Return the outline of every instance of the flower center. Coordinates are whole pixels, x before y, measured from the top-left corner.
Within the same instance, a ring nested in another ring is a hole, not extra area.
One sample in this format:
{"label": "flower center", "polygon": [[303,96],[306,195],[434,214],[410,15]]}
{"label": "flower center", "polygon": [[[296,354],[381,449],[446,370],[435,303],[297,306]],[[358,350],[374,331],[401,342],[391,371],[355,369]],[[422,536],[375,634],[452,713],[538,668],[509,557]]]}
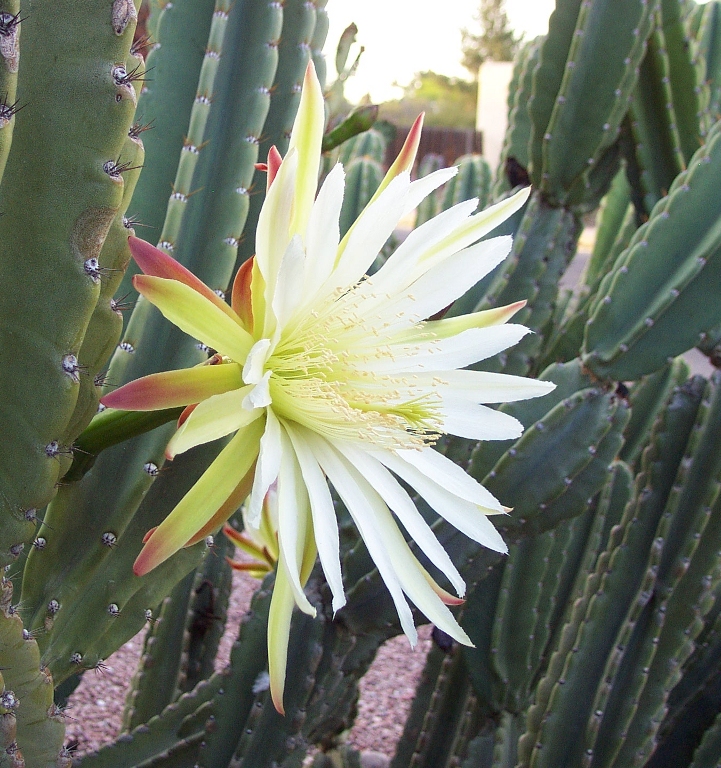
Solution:
{"label": "flower center", "polygon": [[278,416],[297,422],[331,439],[368,442],[396,449],[423,447],[438,440],[440,420],[438,395],[414,383],[413,377],[381,375],[365,370],[363,364],[374,358],[387,358],[394,355],[379,328],[347,311],[348,304],[336,298],[328,301],[322,311],[314,311],[292,328],[287,328],[266,363],[266,370],[272,371],[269,383],[273,409]]}

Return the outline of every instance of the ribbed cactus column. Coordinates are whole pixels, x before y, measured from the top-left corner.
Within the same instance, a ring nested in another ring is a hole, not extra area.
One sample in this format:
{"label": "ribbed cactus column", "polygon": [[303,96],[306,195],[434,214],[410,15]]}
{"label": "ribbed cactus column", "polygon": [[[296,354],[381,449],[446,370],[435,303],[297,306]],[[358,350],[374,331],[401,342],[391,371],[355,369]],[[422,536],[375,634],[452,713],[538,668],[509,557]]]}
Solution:
{"label": "ribbed cactus column", "polygon": [[20,0],[4,0],[0,4],[0,180],[2,177],[11,145],[15,111],[19,108],[16,97],[19,63],[20,13]]}
{"label": "ribbed cactus column", "polygon": [[[70,446],[61,442],[77,401],[80,378],[85,375],[78,358],[82,341],[100,292],[101,276],[97,271],[102,245],[122,200],[124,181],[119,161],[135,109],[136,93],[124,77],[137,14],[131,0],[69,0],[52,5],[30,0],[23,8],[20,37],[26,65],[19,67],[17,97],[24,108],[15,116],[13,139],[0,191],[0,258],[2,265],[0,353],[4,368],[16,374],[2,379],[1,392],[4,437],[0,451],[0,476],[2,480],[0,563],[8,564],[34,529],[30,511],[44,507],[53,496],[55,485],[69,462]],[[4,20],[15,27],[14,35],[2,39],[17,44],[18,24]]]}
{"label": "ribbed cactus column", "polygon": [[[32,552],[23,585],[24,599],[32,609],[32,626],[44,626],[48,618],[45,606],[54,598],[61,606],[39,642],[59,681],[74,672],[72,654],[80,653],[85,667],[93,667],[144,625],[146,610],[154,608],[180,578],[195,567],[208,549],[203,543],[180,552],[154,573],[140,579],[131,573],[146,531],[160,522],[212,461],[222,445],[217,441],[184,454],[167,467],[163,467],[164,451],[169,434],[167,427],[141,436],[101,453],[90,474],[64,488],[48,510],[41,535],[47,545]],[[282,25],[282,6],[263,0],[232,4],[218,0],[210,27],[208,42],[190,115],[190,120],[160,243],[210,285],[224,292],[230,281],[248,202],[248,191],[269,102],[278,54],[276,43]],[[108,379],[115,385],[148,373],[196,364],[207,359],[207,351],[167,322],[149,303],[139,301],[109,368]],[[75,598],[82,583],[84,591],[82,603]],[[97,515],[97,504],[102,504],[104,515]]]}

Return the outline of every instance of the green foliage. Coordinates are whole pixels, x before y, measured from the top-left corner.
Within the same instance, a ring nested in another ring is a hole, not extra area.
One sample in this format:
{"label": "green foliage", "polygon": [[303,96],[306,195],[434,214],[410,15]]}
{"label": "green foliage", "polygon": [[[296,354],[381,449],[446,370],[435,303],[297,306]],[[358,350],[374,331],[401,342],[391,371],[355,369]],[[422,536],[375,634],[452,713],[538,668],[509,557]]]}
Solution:
{"label": "green foliage", "polygon": [[429,71],[416,73],[414,78],[408,85],[402,86],[404,96],[398,100],[385,102],[380,105],[380,118],[398,125],[409,126],[420,112],[426,112],[425,123],[428,126],[462,128],[474,128],[476,116],[477,87],[475,83]]}
{"label": "green foliage", "polygon": [[480,25],[480,35],[466,28],[462,29],[462,64],[476,78],[481,64],[485,61],[513,61],[521,40],[512,30],[505,8],[505,0],[480,0],[479,9],[475,19],[476,23]]}

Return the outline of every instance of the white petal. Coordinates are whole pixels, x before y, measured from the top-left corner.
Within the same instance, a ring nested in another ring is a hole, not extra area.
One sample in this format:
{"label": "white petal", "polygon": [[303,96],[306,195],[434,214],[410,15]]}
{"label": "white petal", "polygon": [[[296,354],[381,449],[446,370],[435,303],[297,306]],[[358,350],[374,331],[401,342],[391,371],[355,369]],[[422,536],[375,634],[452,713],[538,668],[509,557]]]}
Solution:
{"label": "white petal", "polygon": [[405,599],[398,575],[395,570],[392,559],[383,539],[376,528],[372,505],[375,501],[360,488],[348,465],[332,448],[324,439],[309,431],[308,437],[314,454],[346,506],[358,529],[378,570],[390,593],[398,613],[402,628],[414,647],[417,641],[417,632],[415,628],[411,611]]}
{"label": "white petal", "polygon": [[457,569],[429,526],[418,511],[409,495],[386,468],[375,458],[351,445],[338,441],[333,444],[366,479],[400,520],[407,532],[434,565],[446,575],[461,598],[465,593],[465,583]]}
{"label": "white petal", "polygon": [[282,449],[279,423],[272,410],[268,408],[266,428],[260,442],[260,450],[257,462],[251,494],[247,506],[247,515],[248,524],[256,529],[260,526],[262,506],[265,497],[272,483],[277,479],[280,466]]}
{"label": "white petal", "polygon": [[404,329],[418,321],[427,319],[454,302],[506,259],[512,247],[512,238],[504,236],[481,242],[455,254],[423,274],[400,295],[391,294],[390,298],[376,310],[379,316],[387,318],[393,328]]}
{"label": "white petal", "polygon": [[452,249],[451,253],[457,251],[478,240],[488,234],[500,224],[517,211],[525,204],[530,194],[530,187],[527,187],[514,195],[484,210],[473,216],[463,225],[457,229],[444,241],[438,246]]}
{"label": "white petal", "polygon": [[278,538],[280,555],[285,565],[296,604],[305,614],[316,616],[316,610],[307,599],[301,583],[300,572],[307,527],[310,513],[308,497],[298,464],[290,440],[281,425],[280,430],[281,458],[278,476]]}
{"label": "white petal", "polygon": [[[473,645],[470,639],[456,621],[452,614],[429,584],[417,560],[412,553],[384,504],[374,504],[375,523],[388,549],[392,551],[394,562],[403,590],[414,604],[428,617],[433,624],[460,643],[469,646]],[[368,485],[368,492],[373,492]],[[364,482],[362,476],[359,482]]]}
{"label": "white petal", "polygon": [[333,596],[332,606],[334,612],[340,610],[346,603],[342,579],[340,559],[338,526],[332,499],[325,476],[304,438],[306,430],[286,424],[286,429],[292,442],[309,496],[313,521],[314,534],[323,571]]}
{"label": "white petal", "polygon": [[269,388],[269,380],[271,375],[271,371],[267,371],[260,380],[245,397],[242,402],[242,407],[247,410],[251,410],[266,407],[272,403],[272,399]]}
{"label": "white petal", "polygon": [[272,306],[277,322],[278,330],[283,328],[301,301],[303,296],[301,289],[304,281],[305,261],[305,254],[301,237],[296,234],[291,240],[284,254],[280,267]]}
{"label": "white petal", "polygon": [[489,508],[497,512],[503,512],[503,508],[491,493],[458,465],[442,454],[429,447],[422,450],[403,450],[396,452],[399,457],[432,481],[454,495],[478,505]]}
{"label": "white petal", "polygon": [[[445,307],[468,290],[502,261],[510,251],[512,241],[510,237],[498,237],[478,244],[472,248],[467,248],[496,227],[525,204],[530,192],[529,188],[473,216],[466,216],[441,238],[424,249],[420,258],[417,254],[403,256],[403,260],[409,259],[416,266],[404,270],[410,279],[403,285],[403,290],[416,280],[411,289],[417,299],[427,294],[433,303],[434,294],[438,294],[430,310],[418,307],[415,312],[419,319],[426,319]],[[377,293],[395,295],[401,287],[390,283],[385,286],[381,279],[383,270],[379,270],[373,281]],[[392,309],[392,314],[407,309],[403,306]],[[458,258],[461,253],[467,253],[466,258]],[[435,219],[446,216],[447,211]]]}
{"label": "white petal", "polygon": [[388,345],[388,355],[375,355],[361,365],[365,370],[387,374],[419,371],[423,372],[442,371],[461,368],[488,358],[514,345],[530,331],[523,326],[514,323],[484,328],[472,328],[452,337],[409,344]]}
{"label": "white petal", "polygon": [[389,452],[377,452],[379,460],[417,491],[439,515],[460,531],[473,540],[495,551],[506,553],[508,549],[501,536],[487,517],[485,512],[496,514],[503,509],[498,501],[485,489],[483,489],[490,499],[488,504],[482,506],[471,502],[454,494],[403,459]]}
{"label": "white petal", "polygon": [[[447,254],[434,254],[442,258],[433,260],[425,256],[433,250],[435,245],[442,240],[470,216],[477,207],[478,202],[476,199],[462,202],[439,214],[413,230],[372,278],[368,289],[380,294],[394,294],[406,288],[438,261],[442,261],[453,252],[449,250]],[[418,265],[424,262],[424,268],[419,270]]]}
{"label": "white petal", "polygon": [[514,417],[486,406],[451,397],[444,397],[440,409],[442,418],[441,429],[445,433],[474,440],[500,440],[517,439],[523,432],[523,425]]}
{"label": "white petal", "polygon": [[328,296],[338,289],[346,289],[359,281],[370,267],[384,244],[392,233],[401,217],[410,182],[408,173],[404,172],[395,178],[375,201],[363,211],[357,220],[334,270],[322,290],[322,295]]}
{"label": "white petal", "polygon": [[248,354],[242,372],[242,378],[244,383],[249,384],[257,384],[262,380],[264,373],[264,367],[269,355],[271,343],[270,339],[264,338],[255,343]]}
{"label": "white petal", "polygon": [[342,164],[337,164],[327,176],[319,192],[311,213],[306,238],[306,261],[305,280],[302,293],[304,298],[313,297],[318,289],[329,277],[334,267],[340,238],[339,227],[339,220],[343,199],[345,176]]}
{"label": "white petal", "polygon": [[470,370],[453,370],[434,376],[419,373],[413,381],[421,387],[437,389],[443,397],[449,392],[453,397],[475,403],[490,403],[513,402],[542,396],[552,391],[556,385],[550,382],[505,374]]}
{"label": "white petal", "polygon": [[420,203],[424,199],[432,192],[457,174],[458,170],[457,166],[447,168],[443,168],[436,171],[411,183],[403,214],[406,215],[415,209]]}
{"label": "white petal", "polygon": [[293,203],[298,162],[297,151],[291,151],[286,155],[268,192],[260,212],[256,232],[256,263],[266,283],[266,306],[270,308],[275,289],[275,282],[282,259],[290,239],[289,229]]}

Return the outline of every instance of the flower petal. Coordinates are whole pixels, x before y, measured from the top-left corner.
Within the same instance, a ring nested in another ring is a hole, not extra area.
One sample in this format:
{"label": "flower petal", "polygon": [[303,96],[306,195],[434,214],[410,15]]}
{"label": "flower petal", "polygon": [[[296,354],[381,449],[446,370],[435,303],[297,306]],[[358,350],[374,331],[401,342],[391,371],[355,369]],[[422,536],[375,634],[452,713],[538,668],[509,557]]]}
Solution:
{"label": "flower petal", "polygon": [[369,372],[390,374],[397,373],[443,371],[467,366],[492,356],[514,345],[530,331],[522,325],[506,324],[501,326],[486,328],[473,328],[449,338],[435,340],[422,339],[422,330],[419,330],[419,340],[416,344],[410,343],[389,345],[387,356],[377,356],[363,363],[363,368]]}
{"label": "flower petal", "polygon": [[203,365],[191,368],[152,374],[133,381],[103,396],[101,401],[106,407],[127,410],[137,410],[148,411],[176,407],[199,402],[214,395],[242,386],[240,365],[232,363],[217,365]]}
{"label": "flower petal", "polygon": [[286,567],[279,561],[272,594],[268,620],[268,657],[271,697],[276,710],[281,714],[285,714],[283,702],[283,698],[287,665],[287,654],[292,614],[295,603]]}
{"label": "flower petal", "polygon": [[[272,185],[268,191],[260,212],[256,232],[256,246],[255,265],[265,281],[265,292],[266,314],[263,320],[264,335],[273,330],[270,326],[268,312],[275,288],[275,282],[283,255],[290,240],[290,222],[295,190],[295,184],[298,162],[298,153],[292,150],[284,158]],[[254,312],[254,321],[257,326],[261,326],[261,317]],[[255,302],[255,279],[252,284]]]}
{"label": "flower petal", "polygon": [[289,153],[296,149],[298,153],[298,163],[289,235],[301,234],[304,238],[316,193],[320,163],[322,141],[325,122],[325,107],[322,89],[316,74],[312,59],[310,59],[306,69],[300,100],[289,143]]}
{"label": "flower petal", "polygon": [[519,438],[523,432],[523,425],[514,417],[489,407],[449,396],[444,398],[440,407],[441,419],[441,430],[445,433],[474,440],[506,440]]}
{"label": "flower petal", "polygon": [[299,463],[310,501],[314,534],[322,568],[333,597],[332,604],[335,613],[346,604],[342,578],[338,526],[332,499],[325,476],[305,439],[306,430],[296,425],[286,424],[286,430],[291,440]]}
{"label": "flower petal", "polygon": [[438,338],[448,338],[471,328],[480,328],[503,324],[527,304],[524,300],[504,307],[475,312],[460,316],[425,322],[423,329],[432,333]]}
{"label": "flower petal", "polygon": [[233,309],[239,317],[245,328],[249,333],[253,332],[254,325],[253,312],[252,289],[252,276],[254,261],[253,256],[242,264],[238,270],[234,279],[231,297],[231,305]]}
{"label": "flower petal", "polygon": [[305,253],[300,236],[296,234],[292,238],[283,256],[278,275],[272,305],[279,329],[284,327],[303,298],[303,294],[300,288],[304,284],[305,261]]}
{"label": "flower petal", "polygon": [[[452,253],[461,249],[487,235],[510,216],[519,210],[527,202],[531,189],[528,187],[503,200],[471,217],[444,240],[435,247],[439,250],[445,250],[450,249]],[[436,254],[428,254],[430,260]]]}
{"label": "flower petal", "polygon": [[[393,293],[374,310],[380,317],[387,318],[389,330],[406,328],[418,322],[431,317],[461,296],[506,259],[512,246],[511,237],[500,237],[478,243],[450,256],[424,273],[401,293]],[[378,289],[379,296],[385,295],[381,285]]]}
{"label": "flower petal", "polygon": [[346,506],[358,529],[378,570],[390,593],[399,616],[402,629],[414,647],[417,642],[417,634],[411,611],[405,599],[398,575],[394,567],[391,555],[382,536],[377,531],[371,506],[374,502],[363,492],[349,466],[324,439],[308,431],[308,441],[313,452],[321,467],[328,477]]}
{"label": "flower petal", "polygon": [[[383,544],[384,549],[392,559],[392,568],[400,583],[402,591],[406,593],[411,600],[431,621],[456,640],[467,645],[473,645],[466,634],[459,626],[450,612],[427,581],[427,574],[412,553],[394,521],[387,506],[368,480],[353,463],[340,455],[336,454],[339,470],[344,476],[345,488],[353,487],[363,501],[362,515],[367,521],[367,527]],[[415,626],[412,635],[405,631],[413,645],[415,641]],[[372,552],[365,535],[361,529],[362,535],[375,561],[375,557]],[[382,576],[386,580],[380,564],[376,561]],[[331,479],[335,486],[335,479],[331,474]],[[336,485],[339,494],[343,498],[341,491]]]}
{"label": "flower petal", "polygon": [[457,569],[429,526],[422,517],[409,495],[386,468],[378,460],[362,450],[348,444],[338,441],[333,444],[363,476],[377,492],[399,519],[410,536],[436,567],[447,576],[460,596],[465,594],[465,583]]}
{"label": "flower petal", "polygon": [[139,576],[146,574],[187,544],[190,539],[212,519],[218,510],[231,495],[256,459],[263,427],[263,421],[258,419],[237,433],[201,477],[153,533],[144,546],[133,567],[134,573]]}
{"label": "flower petal", "polygon": [[442,454],[429,447],[419,451],[404,450],[396,452],[399,458],[412,466],[432,481],[454,495],[478,505],[492,510],[499,513],[503,512],[503,508],[491,493],[458,465]]}
{"label": "flower petal", "polygon": [[157,307],[168,320],[190,335],[235,361],[240,363],[244,361],[253,344],[253,339],[242,326],[197,292],[186,285],[173,280],[137,274],[133,279],[134,286],[142,295]]}
{"label": "flower petal", "polygon": [[170,459],[196,446],[218,439],[246,426],[264,413],[261,409],[249,410],[242,408],[242,402],[253,387],[249,385],[214,396],[200,402],[171,438],[166,448],[165,456]]}
{"label": "flower petal", "polygon": [[[433,263],[424,256],[438,243],[444,239],[466,220],[477,209],[478,199],[472,199],[458,204],[430,219],[412,231],[371,279],[369,291],[394,294],[405,289],[426,271]],[[418,266],[421,262],[425,263],[421,270]]]}
{"label": "flower petal", "polygon": [[319,286],[323,285],[331,273],[335,264],[340,236],[339,231],[339,220],[343,199],[345,176],[342,164],[336,164],[326,178],[319,192],[311,213],[306,235],[306,262],[305,277],[302,294],[309,301],[314,298]]}
{"label": "flower petal", "polygon": [[457,165],[452,167],[440,169],[411,183],[403,214],[405,216],[417,208],[420,203],[431,193],[456,175],[458,171]]}
{"label": "flower petal", "polygon": [[278,536],[280,556],[287,569],[287,573],[296,604],[304,613],[315,617],[316,609],[311,605],[303,591],[300,571],[307,531],[310,524],[310,504],[299,466],[289,438],[281,425],[280,429],[281,457],[277,483],[278,525]]}
{"label": "flower petal", "polygon": [[272,371],[266,371],[258,383],[254,384],[242,402],[242,407],[247,410],[251,411],[255,409],[263,408],[269,406],[272,402],[272,398],[270,394],[269,382]]}
{"label": "flower petal", "polygon": [[344,251],[356,227],[366,211],[374,204],[396,178],[403,174],[410,176],[419,146],[424,117],[423,113],[416,118],[407,136],[401,151],[389,169],[361,215],[351,226],[343,238],[338,249],[338,259]]}
{"label": "flower petal", "polygon": [[460,398],[473,403],[492,403],[513,402],[543,396],[555,389],[555,383],[506,374],[469,370],[455,370],[441,373],[437,375],[419,374],[413,381],[421,388],[436,389],[444,398],[447,392],[455,398]]}
{"label": "flower petal", "polygon": [[403,173],[392,181],[376,201],[368,205],[359,216],[348,236],[340,245],[335,269],[319,292],[319,296],[327,296],[339,289],[347,289],[359,281],[370,267],[383,246],[394,230],[402,214],[410,182],[409,173]]}
{"label": "flower petal", "polygon": [[270,147],[268,156],[267,169],[268,176],[267,177],[267,189],[269,189],[277,173],[283,158],[275,145],[274,145]]}
{"label": "flower petal", "polygon": [[245,361],[242,371],[242,377],[244,382],[248,384],[258,384],[262,379],[265,372],[264,368],[270,354],[271,344],[271,339],[263,338],[256,342],[249,352]]}
{"label": "flower petal", "polygon": [[256,529],[259,527],[263,502],[270,486],[276,481],[280,468],[282,448],[279,423],[272,410],[268,408],[265,431],[260,441],[259,457],[251,494],[246,509],[246,519],[249,526]]}
{"label": "flower petal", "polygon": [[161,250],[138,238],[131,236],[127,239],[132,256],[145,275],[176,280],[188,286],[199,293],[236,322],[241,322],[233,309],[229,306],[211,289],[196,276],[176,260]]}
{"label": "flower petal", "polygon": [[487,517],[487,514],[498,514],[504,511],[499,502],[483,487],[479,486],[486,495],[486,502],[482,505],[467,500],[453,493],[407,461],[399,456],[388,451],[375,453],[381,462],[418,492],[438,514],[471,539],[495,551],[506,553],[508,549],[501,536]]}
{"label": "flower petal", "polygon": [[192,536],[185,546],[188,547],[204,539],[209,535],[213,533],[235,513],[249,494],[252,482],[255,466],[254,462],[227,499],[209,521]]}
{"label": "flower petal", "polygon": [[[433,624],[460,643],[472,647],[473,643],[444,604],[436,590],[430,584],[431,579],[425,570],[419,564],[397,527],[385,504],[373,504],[374,522],[380,536],[392,552],[395,565],[403,590],[414,604],[427,616]],[[364,490],[369,497],[372,493],[372,489],[366,482],[362,476],[358,474],[357,481],[368,486]]]}

